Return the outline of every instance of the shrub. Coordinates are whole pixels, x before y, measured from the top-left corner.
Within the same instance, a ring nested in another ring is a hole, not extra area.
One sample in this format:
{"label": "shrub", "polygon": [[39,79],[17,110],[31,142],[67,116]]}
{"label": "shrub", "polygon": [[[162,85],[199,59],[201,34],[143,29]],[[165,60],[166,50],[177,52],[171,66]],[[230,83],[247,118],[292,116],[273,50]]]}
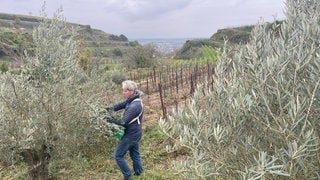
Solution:
{"label": "shrub", "polygon": [[8,71],[9,69],[9,67],[7,63],[5,62],[1,62],[0,60],[0,71],[3,73]]}
{"label": "shrub", "polygon": [[131,68],[139,68],[152,67],[155,63],[154,54],[155,56],[156,51],[154,46],[150,45],[147,45],[142,47],[140,46],[130,49],[127,54],[126,65]]}
{"label": "shrub", "polygon": [[118,37],[123,41],[128,41],[128,38],[124,35],[122,34]]}
{"label": "shrub", "polygon": [[90,69],[90,60],[92,57],[92,53],[90,49],[86,48],[85,48],[80,52],[79,53],[79,64],[81,68],[85,71],[89,71]]}
{"label": "shrub", "polygon": [[[48,167],[51,158],[85,154],[88,146],[94,146],[100,142],[102,133],[107,136],[111,134],[114,127],[105,123],[103,119],[104,114],[102,110],[102,92],[107,90],[113,86],[113,83],[95,77],[89,78],[78,65],[76,35],[74,30],[67,26],[61,14],[61,10],[55,14],[53,19],[49,19],[45,17],[38,27],[33,33],[33,38],[35,45],[34,56],[27,56],[27,64],[15,73],[6,73],[0,75],[0,162],[8,165],[13,164],[18,159],[19,155],[23,156],[29,167],[29,174],[31,179],[48,179]],[[113,95],[108,99],[112,99]]]}
{"label": "shrub", "polygon": [[128,46],[135,47],[139,46],[141,45],[137,42],[139,41],[130,41],[128,44]]}
{"label": "shrub", "polygon": [[177,163],[176,168],[188,178],[257,179],[320,179],[320,147],[319,143],[320,131],[319,119],[320,115],[320,50],[318,41],[320,25],[320,1],[314,0],[287,0],[287,8],[285,13],[287,18],[280,26],[275,25],[272,30],[266,30],[266,24],[257,25],[253,30],[250,42],[245,46],[240,47],[234,54],[228,54],[227,50],[222,54],[216,69],[212,89],[206,89],[207,85],[199,85],[198,89],[188,104],[174,112],[167,120],[160,121],[161,128],[173,141],[176,147],[182,146],[189,150],[189,156],[182,163]]}
{"label": "shrub", "polygon": [[110,40],[117,41],[128,41],[128,39],[125,35],[121,34],[120,36],[114,35],[110,35],[109,38]]}
{"label": "shrub", "polygon": [[120,48],[116,48],[112,50],[112,53],[114,57],[122,57],[123,55],[123,54]]}
{"label": "shrub", "polygon": [[127,78],[123,72],[116,71],[112,73],[111,77],[112,81],[116,84],[121,84],[124,80],[128,79]]}

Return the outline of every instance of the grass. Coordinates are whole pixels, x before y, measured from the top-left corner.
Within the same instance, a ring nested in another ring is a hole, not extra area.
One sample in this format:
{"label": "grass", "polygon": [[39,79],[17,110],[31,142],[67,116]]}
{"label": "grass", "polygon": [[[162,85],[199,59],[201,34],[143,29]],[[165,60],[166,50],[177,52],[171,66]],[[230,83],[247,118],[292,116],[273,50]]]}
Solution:
{"label": "grass", "polygon": [[23,163],[19,164],[13,166],[10,166],[5,168],[0,165],[0,179],[5,179],[9,180],[10,179],[21,180],[26,179],[27,173],[27,166]]}
{"label": "grass", "polygon": [[[57,157],[50,163],[49,170],[50,177],[53,179],[78,179],[82,180],[89,179],[104,179],[119,180],[123,178],[112,155],[116,146],[117,140],[113,139],[97,147],[102,149],[98,154],[94,154],[90,157],[86,156],[80,156],[59,158]],[[167,139],[160,130],[158,124],[153,127],[146,129],[141,144],[141,149],[144,171],[142,175],[132,179],[137,180],[160,180],[164,179],[168,180],[179,179],[174,173],[174,171],[171,166],[171,161],[173,157],[164,150],[167,143]],[[22,163],[21,164],[14,166],[3,168],[0,167],[0,179],[26,179],[27,175],[27,168],[26,164]],[[127,162],[131,167],[131,161],[127,155]]]}

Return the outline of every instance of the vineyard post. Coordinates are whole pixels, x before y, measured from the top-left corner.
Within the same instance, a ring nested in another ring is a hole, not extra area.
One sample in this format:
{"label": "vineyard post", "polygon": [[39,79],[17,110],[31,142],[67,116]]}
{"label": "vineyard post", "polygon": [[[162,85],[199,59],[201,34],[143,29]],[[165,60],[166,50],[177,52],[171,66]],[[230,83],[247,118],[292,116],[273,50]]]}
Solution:
{"label": "vineyard post", "polygon": [[210,80],[211,84],[210,82],[211,86],[211,89],[213,89],[213,76],[215,73],[215,67],[213,64],[210,68]]}
{"label": "vineyard post", "polygon": [[172,97],[173,93],[173,80],[171,79],[173,79],[172,75],[173,76],[172,70],[173,72],[172,67],[169,67],[169,81],[168,79],[169,84],[170,94]]}
{"label": "vineyard post", "polygon": [[206,62],[207,70],[207,75],[208,79],[207,77],[208,83],[208,88],[210,88],[211,81],[210,74],[210,65],[208,61]]}
{"label": "vineyard post", "polygon": [[183,89],[183,66],[181,63],[180,71],[181,85],[181,89]]}
{"label": "vineyard post", "polygon": [[149,79],[148,81],[149,78],[147,76],[146,82],[147,88],[146,86],[146,91],[149,97],[150,92],[149,91]]}
{"label": "vineyard post", "polygon": [[178,68],[176,65],[175,72],[176,88],[176,92],[178,95],[179,90],[178,83]]}
{"label": "vineyard post", "polygon": [[133,72],[133,79],[131,79],[135,81],[136,79],[136,74],[137,73]]}
{"label": "vineyard post", "polygon": [[190,77],[190,95],[192,95],[193,94],[195,89],[194,85],[195,81],[194,83],[194,76],[196,75],[191,74]]}
{"label": "vineyard post", "polygon": [[195,73],[194,80],[194,87],[196,85],[198,80],[198,76],[200,75],[198,64],[196,64],[196,67],[194,69],[194,75]]}
{"label": "vineyard post", "polygon": [[163,114],[163,118],[165,118],[165,120],[167,116],[166,107],[164,105],[163,97],[163,93],[162,89],[163,91],[161,83],[158,84],[159,88],[159,92],[160,96],[161,106]]}
{"label": "vineyard post", "polygon": [[156,87],[157,82],[156,81],[156,68],[154,65],[153,70],[153,87]]}

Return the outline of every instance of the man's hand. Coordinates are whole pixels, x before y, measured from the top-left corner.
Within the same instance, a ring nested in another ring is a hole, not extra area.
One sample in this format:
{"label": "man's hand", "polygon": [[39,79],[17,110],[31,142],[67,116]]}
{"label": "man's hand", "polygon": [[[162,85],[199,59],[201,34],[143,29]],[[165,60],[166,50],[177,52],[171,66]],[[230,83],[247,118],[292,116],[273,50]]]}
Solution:
{"label": "man's hand", "polygon": [[107,116],[104,118],[107,122],[122,126],[124,126],[124,123],[119,119],[114,118],[114,117]]}
{"label": "man's hand", "polygon": [[115,123],[115,121],[118,121],[114,118],[109,116],[107,116],[104,118],[107,122],[111,123]]}
{"label": "man's hand", "polygon": [[105,108],[108,113],[113,113],[113,111],[114,111],[112,107],[107,107]]}

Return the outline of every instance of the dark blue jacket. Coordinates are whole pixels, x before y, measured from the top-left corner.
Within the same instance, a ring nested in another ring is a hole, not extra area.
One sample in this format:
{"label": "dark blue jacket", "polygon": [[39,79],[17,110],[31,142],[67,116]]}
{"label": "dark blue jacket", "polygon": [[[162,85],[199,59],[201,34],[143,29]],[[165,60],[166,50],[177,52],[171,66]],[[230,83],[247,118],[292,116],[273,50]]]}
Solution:
{"label": "dark blue jacket", "polygon": [[[142,135],[142,127],[143,111],[143,107],[141,99],[139,99],[140,97],[139,93],[135,93],[134,96],[131,97],[123,101],[119,102],[112,106],[112,110],[117,111],[123,109],[125,109],[121,120],[119,121],[113,121],[115,124],[123,126],[125,129],[123,138],[128,138],[134,140],[140,140],[140,139]],[[140,114],[139,121],[134,121],[130,125],[130,121],[139,116]]]}

